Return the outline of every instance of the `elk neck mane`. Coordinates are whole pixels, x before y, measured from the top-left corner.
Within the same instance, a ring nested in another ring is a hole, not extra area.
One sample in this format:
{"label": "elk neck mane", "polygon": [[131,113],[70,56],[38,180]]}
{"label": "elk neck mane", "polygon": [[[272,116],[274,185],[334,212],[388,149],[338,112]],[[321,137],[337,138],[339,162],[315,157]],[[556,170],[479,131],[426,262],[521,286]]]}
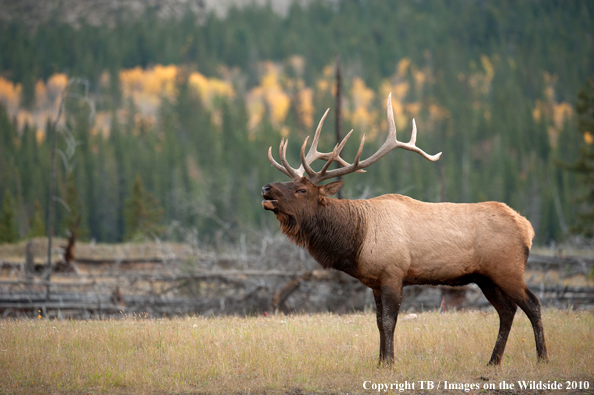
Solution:
{"label": "elk neck mane", "polygon": [[366,209],[364,201],[356,200],[349,200],[329,199],[325,198],[315,212],[309,215],[289,215],[279,212],[277,216],[280,223],[282,232],[297,245],[307,249],[310,254],[325,268],[333,268],[351,274],[356,268],[357,262],[365,236],[367,226],[364,213]]}

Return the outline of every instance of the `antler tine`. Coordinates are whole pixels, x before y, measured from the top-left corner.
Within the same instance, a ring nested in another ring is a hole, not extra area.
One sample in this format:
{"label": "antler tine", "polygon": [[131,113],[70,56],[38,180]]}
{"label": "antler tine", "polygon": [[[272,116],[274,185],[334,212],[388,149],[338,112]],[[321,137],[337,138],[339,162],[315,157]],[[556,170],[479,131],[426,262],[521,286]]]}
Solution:
{"label": "antler tine", "polygon": [[[281,162],[286,169],[290,174],[290,178],[297,179],[301,177],[303,173],[296,170],[290,166],[286,158],[286,152],[288,144],[288,139],[282,139],[281,142],[281,146],[279,149],[279,153],[281,161]],[[284,146],[283,144],[284,141]]]}
{"label": "antler tine", "polygon": [[[321,172],[316,173],[314,177],[310,178],[314,180],[316,179],[318,175],[325,175],[328,168],[336,156],[337,156],[338,152],[339,145],[336,145],[334,149],[331,154],[330,158],[328,160],[324,165],[320,171]],[[317,182],[311,181],[315,184],[317,184]]]}
{"label": "antler tine", "polygon": [[387,112],[389,133],[387,139],[377,152],[367,159],[361,162],[360,167],[367,167],[374,163],[393,149],[402,148],[419,154],[429,161],[437,161],[441,155],[441,152],[435,155],[429,155],[415,145],[417,132],[416,129],[416,124],[413,119],[413,129],[409,143],[404,143],[397,140],[397,135],[391,99],[391,94],[389,94],[387,102]]}
{"label": "antler tine", "polygon": [[302,156],[302,165],[296,171],[302,175],[303,175],[304,170],[310,175],[311,175],[307,168],[309,168],[313,173],[313,171],[309,165],[318,159],[323,159],[325,154],[317,152],[317,147],[319,140],[319,136],[325,119],[330,109],[328,108],[322,117],[319,123],[313,138],[312,143],[308,152],[304,159]]}
{"label": "antler tine", "polygon": [[336,145],[329,159],[321,170],[313,175],[310,175],[310,181],[315,184],[316,184],[326,179],[336,177],[354,172],[364,172],[366,171],[359,168],[359,163],[365,140],[365,135],[362,137],[357,154],[353,163],[339,169],[335,169],[328,172],[327,170],[329,166],[334,159],[340,152],[344,146],[344,144],[352,132],[352,130],[340,144]]}
{"label": "antler tine", "polygon": [[[311,178],[315,173],[315,172],[310,166],[305,155],[305,147],[306,147],[309,136],[307,136],[302,146],[300,154],[302,164],[300,168],[303,167],[305,171]],[[314,144],[316,144],[315,140],[317,136],[317,132],[315,137],[314,138],[314,142],[312,142],[312,148]],[[308,153],[311,152],[311,147]]]}
{"label": "antler tine", "polygon": [[[334,161],[338,163],[343,167],[345,167],[352,166],[342,158],[340,157],[340,153],[351,135],[353,131],[352,129],[345,137],[341,142],[339,145],[339,148],[336,155],[333,160]],[[328,160],[329,160],[332,154],[333,153],[320,153],[319,159]],[[363,173],[367,172],[364,170],[360,169],[355,172]]]}
{"label": "antler tine", "polygon": [[339,144],[338,146],[337,155],[340,155],[340,153],[344,147],[349,138],[353,132],[355,130],[351,130]]}
{"label": "antler tine", "polygon": [[391,99],[391,93],[388,97],[387,106],[388,130],[388,136],[384,144],[380,147],[378,151],[368,158],[362,161],[360,159],[365,139],[365,135],[362,137],[358,152],[353,163],[350,165],[337,169],[326,171],[327,166],[321,171],[312,177],[312,182],[317,183],[327,179],[337,177],[358,171],[371,165],[376,162],[381,158],[394,149],[401,148],[418,153],[425,158],[431,161],[437,161],[441,155],[441,152],[435,155],[429,155],[415,145],[417,133],[416,123],[413,119],[413,128],[410,141],[408,143],[404,143],[397,140],[397,136]]}
{"label": "antler tine", "polygon": [[[302,164],[297,171],[303,174],[304,170],[309,174],[310,174],[306,167],[312,168],[308,165],[310,165],[316,160],[321,159],[326,160],[330,157],[331,153],[322,153],[317,151],[320,133],[324,122],[327,115],[330,109],[328,108],[320,120],[313,138],[312,143],[305,158],[305,162],[302,159]],[[334,158],[343,166],[348,165],[348,163],[340,158]]]}
{"label": "antler tine", "polygon": [[[332,156],[332,152],[326,153],[318,152],[317,149],[320,133],[325,119],[328,114],[330,109],[328,108],[320,120],[315,133],[308,153],[302,157],[302,164],[298,169],[294,169],[296,173],[302,175],[306,172],[311,177],[315,172],[310,166],[314,161],[319,159],[328,161]],[[332,161],[339,163],[340,166],[345,167],[350,166],[350,164],[340,157],[340,152],[348,140],[353,130],[341,141],[337,154],[333,157]],[[366,172],[363,170],[359,170],[356,172]],[[304,152],[304,147],[301,148]]]}
{"label": "antler tine", "polygon": [[292,175],[281,165],[276,162],[272,155],[272,147],[269,147],[268,153],[268,157],[273,166],[280,171],[289,177],[292,178]]}
{"label": "antler tine", "polygon": [[301,157],[302,165],[297,169],[297,173],[303,174],[305,170],[310,177],[312,173],[315,173],[309,165],[315,161],[315,160],[323,158],[324,154],[318,152],[317,147],[319,140],[319,136],[325,119],[330,109],[328,108],[320,120],[313,138],[312,143],[308,152],[306,156],[303,156],[304,150],[309,135],[306,139],[302,147],[302,153]]}
{"label": "antler tine", "polygon": [[268,157],[273,166],[289,177],[293,179],[297,179],[301,177],[302,173],[300,174],[293,168],[289,165],[286,159],[286,151],[288,143],[288,139],[282,138],[279,148],[279,154],[282,165],[278,164],[274,159],[271,152],[272,147],[269,148],[268,153]]}
{"label": "antler tine", "polygon": [[[322,117],[319,123],[313,138],[311,147],[310,148],[306,157],[307,158],[313,157],[316,153],[317,151],[317,147],[319,140],[319,136],[325,119],[330,109],[331,108],[328,108]],[[308,162],[311,164],[313,161]]]}
{"label": "antler tine", "polygon": [[[333,151],[330,155],[330,157],[327,161],[326,165],[322,169],[325,173],[325,169],[329,168],[330,163],[340,157],[340,154],[346,143],[353,132],[353,130],[351,130],[340,143],[336,145]],[[346,162],[345,160],[346,166],[351,166]]]}
{"label": "antler tine", "polygon": [[409,142],[409,144],[415,145],[416,141],[417,133],[417,129],[415,120],[413,117],[412,124],[413,126],[411,134],[411,138]]}
{"label": "antler tine", "polygon": [[386,141],[384,144],[385,146],[388,141],[395,142],[397,141],[397,133],[395,123],[393,110],[392,105],[391,94],[390,92],[387,101],[387,107],[388,129],[388,136]]}
{"label": "antler tine", "polygon": [[354,161],[353,164],[353,165],[355,168],[359,165],[360,161],[360,157],[362,153],[363,148],[365,141],[366,135],[365,133],[362,137],[359,148]]}
{"label": "antler tine", "polygon": [[430,155],[425,152],[421,149],[415,145],[416,139],[416,124],[413,118],[413,129],[410,142],[408,143],[397,142],[394,148],[402,148],[414,152],[418,153],[426,159],[432,161],[436,161],[441,157],[442,151],[434,155]]}
{"label": "antler tine", "polygon": [[[421,149],[416,146],[417,129],[415,120],[412,121],[413,125],[410,142],[408,143],[399,142],[396,137],[396,130],[391,100],[391,92],[388,99],[387,111],[388,113],[388,123],[390,132],[394,131],[393,132],[394,140],[392,148],[387,147],[385,148],[389,151],[396,148],[402,148],[414,152],[418,153],[426,159],[431,161],[435,161],[439,159],[441,155],[441,152],[434,155],[430,155],[425,152]],[[388,141],[379,149],[381,150],[387,145]],[[389,138],[392,134],[390,133]]]}

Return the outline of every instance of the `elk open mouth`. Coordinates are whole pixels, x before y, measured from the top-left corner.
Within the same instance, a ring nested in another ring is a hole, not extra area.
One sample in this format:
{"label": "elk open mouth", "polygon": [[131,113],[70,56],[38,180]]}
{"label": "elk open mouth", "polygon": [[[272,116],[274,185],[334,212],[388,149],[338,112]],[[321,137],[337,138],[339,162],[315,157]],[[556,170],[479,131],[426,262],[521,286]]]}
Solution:
{"label": "elk open mouth", "polygon": [[262,205],[264,209],[269,210],[276,210],[278,207],[278,201],[271,198],[270,196],[264,194],[261,196],[265,199],[262,201]]}
{"label": "elk open mouth", "polygon": [[263,208],[267,210],[273,210],[277,209],[278,205],[278,201],[276,200],[264,200],[262,203]]}

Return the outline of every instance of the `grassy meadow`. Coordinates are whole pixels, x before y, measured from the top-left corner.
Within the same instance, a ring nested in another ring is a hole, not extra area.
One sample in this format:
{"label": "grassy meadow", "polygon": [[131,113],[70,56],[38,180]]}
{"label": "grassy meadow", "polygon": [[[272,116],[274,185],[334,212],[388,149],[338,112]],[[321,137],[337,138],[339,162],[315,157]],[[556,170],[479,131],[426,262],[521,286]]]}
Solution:
{"label": "grassy meadow", "polygon": [[[405,321],[400,317],[396,334],[397,361],[392,368],[378,368],[377,361],[379,342],[374,313],[343,315],[328,314],[255,317],[191,317],[171,319],[149,319],[135,316],[103,321],[9,320],[0,321],[0,394],[25,393],[265,393],[373,393],[378,391],[363,389],[363,383],[417,382],[414,393],[419,390],[418,380],[442,381],[499,385],[500,381],[534,380],[541,381],[589,380],[589,386],[594,387],[594,312],[546,310],[543,318],[550,359],[548,364],[537,364],[533,333],[528,320],[522,311],[517,314],[506,349],[506,355],[500,367],[486,367],[498,331],[498,315],[494,312],[427,312],[419,314],[416,320]],[[442,389],[431,393],[465,392]]]}

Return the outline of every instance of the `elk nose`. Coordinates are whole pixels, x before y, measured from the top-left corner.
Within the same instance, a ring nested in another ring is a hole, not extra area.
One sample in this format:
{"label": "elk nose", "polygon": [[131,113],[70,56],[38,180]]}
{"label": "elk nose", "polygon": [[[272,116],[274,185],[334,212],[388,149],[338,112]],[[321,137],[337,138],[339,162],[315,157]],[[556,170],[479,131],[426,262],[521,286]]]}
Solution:
{"label": "elk nose", "polygon": [[267,185],[263,187],[262,188],[262,195],[265,195],[269,193],[271,189],[272,188],[268,185]]}

